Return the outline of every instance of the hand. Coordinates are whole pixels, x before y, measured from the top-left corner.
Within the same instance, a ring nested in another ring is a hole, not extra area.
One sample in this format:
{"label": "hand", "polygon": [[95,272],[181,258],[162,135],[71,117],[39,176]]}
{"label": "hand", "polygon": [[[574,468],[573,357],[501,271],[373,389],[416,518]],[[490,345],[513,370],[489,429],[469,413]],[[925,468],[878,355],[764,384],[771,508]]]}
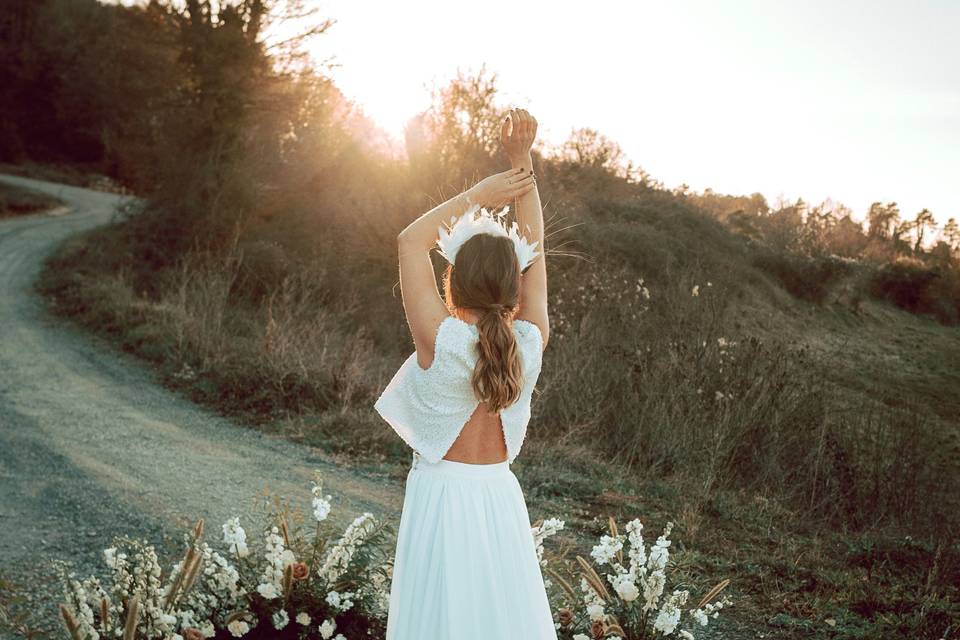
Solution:
{"label": "hand", "polygon": [[536,186],[535,177],[532,172],[522,168],[514,168],[489,176],[469,189],[466,193],[472,202],[481,206],[496,209],[510,202],[515,198],[524,195]]}
{"label": "hand", "polygon": [[500,140],[504,150],[511,161],[522,160],[529,156],[532,145],[536,135],[538,124],[535,118],[523,109],[512,109],[502,122]]}

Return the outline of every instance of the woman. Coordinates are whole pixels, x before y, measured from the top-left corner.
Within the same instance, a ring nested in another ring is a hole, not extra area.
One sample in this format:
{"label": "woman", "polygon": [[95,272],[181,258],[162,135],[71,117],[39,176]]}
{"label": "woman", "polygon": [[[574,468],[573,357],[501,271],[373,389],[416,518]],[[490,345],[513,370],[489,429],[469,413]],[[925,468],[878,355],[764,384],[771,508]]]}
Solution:
{"label": "woman", "polygon": [[[530,414],[530,401],[549,334],[542,210],[529,154],[538,123],[526,110],[513,109],[502,124],[501,142],[514,168],[489,177],[418,218],[399,234],[400,278],[403,305],[416,348],[377,399],[375,408],[413,450],[398,532],[386,635],[387,640],[557,639],[531,532],[524,494],[509,466],[521,448]],[[438,292],[428,251],[436,244],[450,264],[444,274],[444,301]],[[485,210],[516,202],[518,221],[508,229]]]}

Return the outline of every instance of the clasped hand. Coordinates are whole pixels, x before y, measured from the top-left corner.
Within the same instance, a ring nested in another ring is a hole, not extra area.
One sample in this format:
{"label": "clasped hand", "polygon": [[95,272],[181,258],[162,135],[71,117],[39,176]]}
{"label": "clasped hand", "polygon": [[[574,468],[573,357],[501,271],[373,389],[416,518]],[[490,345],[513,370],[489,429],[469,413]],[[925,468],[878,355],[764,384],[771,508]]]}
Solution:
{"label": "clasped hand", "polygon": [[501,124],[500,142],[515,168],[487,177],[466,192],[471,201],[482,206],[497,209],[535,188],[536,183],[532,168],[530,160],[530,149],[535,138],[538,124],[535,118],[524,109],[512,109]]}
{"label": "clasped hand", "polygon": [[510,169],[487,177],[469,189],[466,194],[472,202],[484,207],[497,209],[528,192],[536,186],[535,178],[532,169],[528,171],[522,167]]}

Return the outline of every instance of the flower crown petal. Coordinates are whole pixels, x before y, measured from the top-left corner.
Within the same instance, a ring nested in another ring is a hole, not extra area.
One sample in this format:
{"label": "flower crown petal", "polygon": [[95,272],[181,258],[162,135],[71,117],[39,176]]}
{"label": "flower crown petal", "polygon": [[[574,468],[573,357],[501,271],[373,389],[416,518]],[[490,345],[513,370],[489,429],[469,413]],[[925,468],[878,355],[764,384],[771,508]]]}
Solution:
{"label": "flower crown petal", "polygon": [[520,237],[517,228],[516,222],[512,223],[511,229],[507,230],[504,224],[498,220],[507,214],[510,205],[505,206],[502,210],[494,214],[474,203],[458,220],[451,216],[451,223],[446,229],[440,228],[438,234],[437,245],[442,256],[451,264],[455,264],[456,256],[460,248],[465,242],[478,233],[485,233],[496,236],[509,238],[514,244],[515,251],[522,270],[538,255],[532,248],[538,243],[530,244]]}

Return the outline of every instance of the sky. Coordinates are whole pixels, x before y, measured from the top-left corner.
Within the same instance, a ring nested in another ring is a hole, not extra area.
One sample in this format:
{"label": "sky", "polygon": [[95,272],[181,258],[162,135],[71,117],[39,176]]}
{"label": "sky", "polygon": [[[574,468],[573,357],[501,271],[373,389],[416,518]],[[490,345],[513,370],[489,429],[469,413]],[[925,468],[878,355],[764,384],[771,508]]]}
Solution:
{"label": "sky", "polygon": [[853,209],[855,219],[862,220],[871,202],[897,202],[905,219],[926,206],[941,223],[960,214],[960,36],[960,1],[873,0],[737,1],[678,0],[667,2],[589,0],[455,2],[450,0],[306,0],[337,22],[309,46],[316,60],[331,59],[336,66],[327,71],[341,90],[392,136],[401,141],[404,122],[430,105],[430,87],[442,87],[460,72],[496,74],[500,105],[525,107],[539,121],[539,137],[549,144],[560,144],[574,128],[591,127],[617,142],[630,160],[670,188],[685,183],[695,190],[747,195],[760,191],[770,203],[801,197],[813,205],[829,197]]}

